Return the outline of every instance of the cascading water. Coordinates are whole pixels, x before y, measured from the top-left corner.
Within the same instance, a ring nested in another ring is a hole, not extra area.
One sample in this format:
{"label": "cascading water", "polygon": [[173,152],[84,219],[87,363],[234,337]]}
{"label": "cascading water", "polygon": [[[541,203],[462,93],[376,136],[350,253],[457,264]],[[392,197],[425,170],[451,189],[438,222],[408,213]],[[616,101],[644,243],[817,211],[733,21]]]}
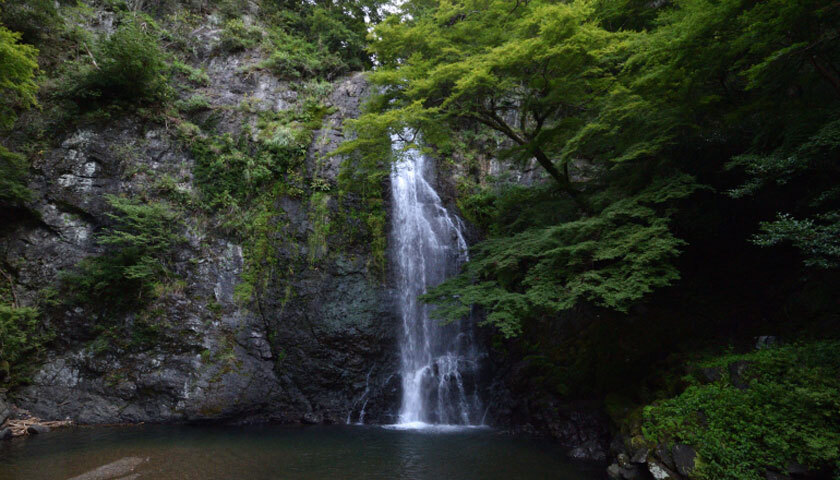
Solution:
{"label": "cascading water", "polygon": [[393,211],[392,243],[394,250],[397,301],[403,325],[400,348],[401,358],[402,394],[399,423],[408,427],[432,424],[459,425],[475,425],[481,423],[481,407],[476,386],[480,356],[476,347],[469,321],[444,325],[429,317],[430,307],[418,299],[428,288],[439,284],[449,276],[455,274],[467,257],[467,246],[462,233],[460,219],[448,212],[429,181],[433,174],[433,167],[421,153],[413,148],[402,151],[403,143],[395,137],[392,144],[401,152],[401,159],[395,163],[391,175]]}

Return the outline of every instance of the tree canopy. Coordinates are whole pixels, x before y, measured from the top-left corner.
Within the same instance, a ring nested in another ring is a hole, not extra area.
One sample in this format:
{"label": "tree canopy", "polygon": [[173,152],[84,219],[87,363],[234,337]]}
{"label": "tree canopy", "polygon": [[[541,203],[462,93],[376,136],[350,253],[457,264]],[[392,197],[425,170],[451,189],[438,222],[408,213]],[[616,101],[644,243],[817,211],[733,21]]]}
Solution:
{"label": "tree canopy", "polygon": [[[462,131],[489,130],[502,137],[495,155],[523,164],[535,160],[556,190],[572,204],[540,223],[516,221],[516,229],[500,226],[505,220],[484,212],[497,231],[477,246],[463,274],[432,290],[426,299],[439,304],[438,314],[453,321],[478,304],[487,311],[487,322],[514,336],[523,321],[586,303],[624,312],[656,289],[671,285],[682,276],[676,262],[685,245],[670,221],[697,189],[727,193],[733,197],[752,197],[766,212],[751,241],[760,247],[788,243],[801,250],[807,266],[835,268],[838,256],[838,105],[840,101],[838,31],[840,8],[829,0],[776,0],[764,2],[741,0],[680,0],[665,3],[597,1],[593,0],[509,2],[498,0],[408,1],[372,31],[370,49],[379,64],[370,77],[382,92],[355,125],[358,135],[342,151],[374,145],[376,136],[399,133],[406,127],[421,131],[424,142],[444,151]],[[479,188],[473,193],[493,205],[506,193]],[[533,197],[533,203],[520,206],[531,214],[557,205]]]}

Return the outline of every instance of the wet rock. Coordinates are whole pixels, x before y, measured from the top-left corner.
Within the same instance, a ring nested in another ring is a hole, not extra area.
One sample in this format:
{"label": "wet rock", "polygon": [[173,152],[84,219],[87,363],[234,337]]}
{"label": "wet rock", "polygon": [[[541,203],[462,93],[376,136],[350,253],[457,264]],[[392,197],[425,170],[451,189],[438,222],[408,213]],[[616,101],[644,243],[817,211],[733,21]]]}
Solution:
{"label": "wet rock", "polygon": [[619,453],[616,458],[618,464],[621,468],[622,467],[628,466],[630,464],[630,460],[627,454],[623,453]]}
{"label": "wet rock", "polygon": [[9,439],[12,437],[12,432],[10,428],[2,428],[4,429],[0,429],[0,440],[4,440]]}
{"label": "wet rock", "polygon": [[664,444],[658,444],[655,449],[655,456],[666,466],[671,470],[675,470],[676,468],[670,449]]}
{"label": "wet rock", "polygon": [[759,350],[771,348],[778,344],[778,338],[775,336],[760,336],[756,338],[756,342],[755,349]]}
{"label": "wet rock", "polygon": [[642,464],[646,463],[649,453],[649,448],[642,448],[637,450],[631,458],[631,462],[635,464]]}
{"label": "wet rock", "polygon": [[748,389],[749,385],[748,380],[744,377],[747,371],[752,362],[742,360],[733,362],[728,365],[728,369],[730,377],[730,381],[733,386],[739,389],[744,390]]}
{"label": "wet rock", "polygon": [[765,476],[766,480],[791,480],[791,477],[787,475],[778,472],[767,470]]}
{"label": "wet rock", "polygon": [[786,469],[788,474],[794,476],[808,476],[811,472],[807,467],[799,463],[795,462],[791,462]]}
{"label": "wet rock", "polygon": [[36,424],[32,425],[31,425],[27,428],[27,432],[30,434],[42,434],[50,432],[50,428],[44,425]]}
{"label": "wet rock", "polygon": [[672,450],[673,460],[677,470],[681,475],[688,476],[692,473],[695,467],[696,451],[690,446],[682,444],[675,444]]}
{"label": "wet rock", "polygon": [[68,479],[69,480],[112,480],[120,478],[137,478],[137,475],[129,475],[139,466],[148,460],[140,457],[126,457],[100,467],[96,469]]}
{"label": "wet rock", "polygon": [[638,480],[642,478],[642,471],[637,465],[628,465],[620,467],[620,471],[621,477],[625,480]]}
{"label": "wet rock", "polygon": [[302,423],[312,425],[324,423],[324,419],[322,415],[313,412],[309,412],[304,414],[301,420]]}
{"label": "wet rock", "polygon": [[2,396],[0,396],[0,426],[8,419],[11,414],[11,408]]}
{"label": "wet rock", "polygon": [[700,374],[703,380],[707,382],[716,382],[722,378],[722,372],[720,367],[706,367],[700,369]]}
{"label": "wet rock", "polygon": [[617,434],[611,439],[609,447],[609,452],[612,457],[619,454],[625,452],[625,443],[623,435]]}
{"label": "wet rock", "polygon": [[594,440],[591,440],[571,450],[568,454],[569,457],[576,460],[595,461],[605,461],[607,457],[606,453],[600,444],[600,443]]}
{"label": "wet rock", "polygon": [[610,479],[617,480],[621,480],[621,469],[618,464],[614,463],[607,467],[607,474]]}
{"label": "wet rock", "polygon": [[670,469],[662,463],[653,459],[649,459],[647,464],[649,473],[656,480],[682,480],[681,476]]}

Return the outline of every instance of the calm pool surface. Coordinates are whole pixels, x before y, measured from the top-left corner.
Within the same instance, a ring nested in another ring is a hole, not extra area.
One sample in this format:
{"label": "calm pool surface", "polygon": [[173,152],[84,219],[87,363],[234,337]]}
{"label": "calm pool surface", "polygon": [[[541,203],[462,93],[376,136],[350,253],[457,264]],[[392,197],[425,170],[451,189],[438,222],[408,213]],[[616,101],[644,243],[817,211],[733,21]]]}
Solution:
{"label": "calm pool surface", "polygon": [[253,480],[284,479],[427,479],[432,480],[491,479],[543,479],[588,480],[603,478],[603,467],[570,463],[565,457],[564,449],[549,441],[511,436],[488,430],[448,431],[419,431],[390,429],[372,426],[288,427],[231,427],[136,426],[132,427],[78,427],[0,443],[0,480],[64,480],[125,457],[149,457],[136,471],[141,479],[158,480],[191,479],[238,479]]}

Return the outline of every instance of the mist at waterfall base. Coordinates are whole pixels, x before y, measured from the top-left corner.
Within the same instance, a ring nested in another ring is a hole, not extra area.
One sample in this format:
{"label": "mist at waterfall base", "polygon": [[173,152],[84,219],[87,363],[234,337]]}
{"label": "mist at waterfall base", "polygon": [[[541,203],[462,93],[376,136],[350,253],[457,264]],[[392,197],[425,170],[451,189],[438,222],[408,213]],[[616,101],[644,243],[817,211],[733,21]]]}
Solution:
{"label": "mist at waterfall base", "polygon": [[400,340],[400,373],[402,381],[402,398],[397,423],[390,428],[432,428],[443,430],[459,427],[480,426],[484,424],[484,412],[478,392],[477,380],[482,355],[475,342],[471,323],[466,319],[462,322],[443,325],[429,314],[432,307],[420,301],[418,297],[450,276],[456,274],[463,263],[468,260],[467,245],[462,232],[462,221],[445,208],[440,197],[433,187],[434,165],[416,149],[406,147],[398,135],[391,139],[398,158],[391,172],[392,214],[391,242],[397,307],[403,325]]}
{"label": "mist at waterfall base", "polygon": [[371,479],[450,480],[528,480],[547,479],[570,480],[594,480],[603,476],[603,466],[573,464],[567,460],[562,447],[544,440],[503,435],[487,430],[473,429],[447,433],[430,433],[424,430],[389,430],[374,426],[289,426],[235,427],[144,425],[123,427],[80,427],[58,430],[32,437],[0,442],[0,480],[65,480],[126,457],[149,458],[134,473],[139,474],[138,480],[227,480],[236,479],[259,480]]}

